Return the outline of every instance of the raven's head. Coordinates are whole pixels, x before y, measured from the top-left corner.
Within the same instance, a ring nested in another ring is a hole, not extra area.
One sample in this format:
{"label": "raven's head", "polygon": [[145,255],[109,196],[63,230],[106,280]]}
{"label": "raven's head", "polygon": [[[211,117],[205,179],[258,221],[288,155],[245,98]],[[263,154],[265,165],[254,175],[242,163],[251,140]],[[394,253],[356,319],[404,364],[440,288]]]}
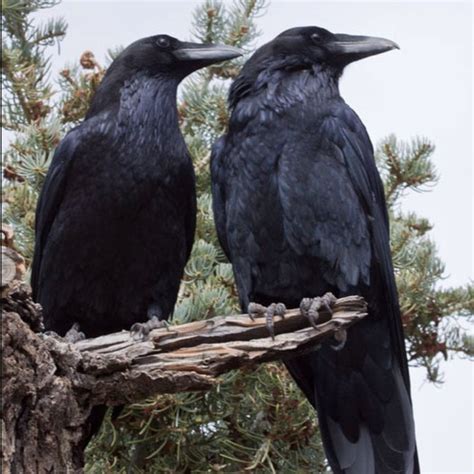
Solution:
{"label": "raven's head", "polygon": [[345,66],[357,60],[399,48],[395,42],[382,38],[341,34],[335,34],[325,29],[317,27],[297,27],[285,31],[268,43],[258,49],[245,65],[231,89],[230,98],[231,105],[247,94],[253,85],[258,85],[268,79],[268,76],[274,72],[286,72],[317,69],[326,69],[332,72],[337,77],[341,75]]}
{"label": "raven's head", "polygon": [[270,44],[272,53],[277,56],[285,56],[292,59],[295,63],[299,60],[302,64],[325,64],[341,68],[354,61],[395,49],[399,49],[398,45],[393,41],[383,38],[332,33],[325,29],[317,27],[298,27],[287,30],[276,37]]}
{"label": "raven's head", "polygon": [[113,105],[117,104],[120,97],[120,90],[124,85],[138,76],[162,79],[175,86],[188,75],[196,70],[218,62],[235,58],[243,54],[238,48],[226,45],[200,44],[180,41],[168,35],[157,35],[138,40],[127,47],[116,57],[108,69],[94,97],[86,118],[90,117]]}
{"label": "raven's head", "polygon": [[243,54],[238,48],[226,45],[203,44],[184,42],[167,35],[157,35],[138,40],[127,47],[115,60],[113,66],[118,66],[122,69],[122,73],[134,74],[138,72],[143,72],[150,75],[168,75],[181,79],[196,70],[214,63],[235,58]]}

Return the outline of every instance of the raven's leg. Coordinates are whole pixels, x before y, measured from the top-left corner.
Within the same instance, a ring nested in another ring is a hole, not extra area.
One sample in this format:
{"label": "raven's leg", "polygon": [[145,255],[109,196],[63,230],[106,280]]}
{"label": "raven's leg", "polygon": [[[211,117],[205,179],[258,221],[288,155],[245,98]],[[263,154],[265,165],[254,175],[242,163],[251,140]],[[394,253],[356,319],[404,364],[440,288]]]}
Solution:
{"label": "raven's leg", "polygon": [[321,297],[309,298],[305,298],[301,301],[300,306],[300,310],[303,315],[307,318],[312,326],[316,328],[318,323],[319,317],[319,309],[324,308],[332,314],[332,307],[337,299],[332,293],[328,292]]}
{"label": "raven's leg", "polygon": [[286,306],[282,303],[273,303],[266,307],[262,305],[255,303],[251,302],[248,306],[248,315],[253,321],[256,317],[260,317],[264,316],[266,321],[266,326],[272,339],[276,338],[275,337],[274,326],[274,322],[273,320],[275,316],[279,316],[284,318],[286,311]]}
{"label": "raven's leg", "polygon": [[130,331],[131,337],[135,340],[145,340],[150,332],[154,329],[160,329],[158,328],[168,327],[167,323],[159,306],[155,302],[148,307],[147,316],[148,320],[143,323],[136,323],[132,325]]}
{"label": "raven's leg", "polygon": [[[319,318],[319,309],[324,308],[332,314],[332,307],[337,299],[332,293],[328,292],[321,297],[311,298],[304,298],[300,304],[300,311],[309,321],[312,326],[316,329]],[[340,350],[344,347],[347,337],[347,333],[345,329],[336,332],[332,338],[337,342],[331,346],[335,351]]]}

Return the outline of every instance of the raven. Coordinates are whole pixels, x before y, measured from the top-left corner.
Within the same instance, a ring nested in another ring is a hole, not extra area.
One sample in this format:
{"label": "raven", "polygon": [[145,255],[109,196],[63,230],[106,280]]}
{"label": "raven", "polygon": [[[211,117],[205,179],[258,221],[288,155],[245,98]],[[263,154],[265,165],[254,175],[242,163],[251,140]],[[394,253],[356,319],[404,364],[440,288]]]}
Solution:
{"label": "raven", "polygon": [[[58,146],[44,183],[37,207],[35,228],[36,238],[31,278],[33,298],[43,306],[45,329],[75,340],[84,335],[94,337],[132,327],[134,337],[145,337],[148,332],[170,316],[176,301],[182,273],[193,244],[196,214],[195,177],[191,159],[179,129],[176,96],[179,82],[192,72],[207,65],[240,56],[241,51],[233,47],[182,42],[167,35],[157,35],[133,42],[113,61],[95,94],[83,123],[70,131]],[[105,412],[105,406],[93,407],[86,424],[85,446],[99,428]]]}
{"label": "raven", "polygon": [[[317,351],[285,361],[288,369],[313,406],[317,409],[322,438],[329,464],[335,473],[419,473],[406,351],[389,244],[389,224],[382,183],[374,161],[373,148],[365,128],[358,116],[340,97],[338,82],[344,68],[354,61],[399,47],[387,39],[332,33],[316,26],[288,29],[255,52],[232,84],[229,95],[230,117],[228,132],[214,144],[211,159],[213,205],[217,232],[221,244],[232,265],[243,311],[265,304],[268,318],[286,306],[297,307],[303,299],[306,315],[314,320],[321,305],[330,303],[334,297],[356,294],[363,296],[369,304],[369,317],[350,329],[346,344],[326,343]],[[322,294],[326,296],[309,301],[302,298]]]}
{"label": "raven", "polygon": [[129,46],[113,61],[94,96],[84,121],[69,132],[56,149],[37,206],[35,227],[36,239],[31,278],[34,299],[43,306],[45,328],[64,336],[71,327],[78,328],[89,338],[128,328],[135,323],[136,334],[143,336],[158,322],[167,319],[173,311],[183,270],[192,248],[196,215],[195,178],[191,159],[179,129],[176,96],[179,82],[190,73],[207,65],[242,55],[236,47],[187,43],[166,35],[158,35],[138,40]]}

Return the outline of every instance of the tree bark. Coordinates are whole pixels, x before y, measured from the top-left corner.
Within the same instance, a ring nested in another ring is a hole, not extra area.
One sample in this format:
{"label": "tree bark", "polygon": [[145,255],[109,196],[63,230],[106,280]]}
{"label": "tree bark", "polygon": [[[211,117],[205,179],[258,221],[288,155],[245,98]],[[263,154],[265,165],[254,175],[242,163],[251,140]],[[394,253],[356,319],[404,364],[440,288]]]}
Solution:
{"label": "tree bark", "polygon": [[64,339],[41,334],[41,307],[32,302],[28,285],[15,281],[2,291],[2,339],[3,361],[2,384],[3,407],[2,414],[2,465],[4,473],[81,472],[83,467],[84,423],[93,406],[105,404],[111,406],[135,402],[151,395],[209,389],[218,382],[218,375],[234,369],[292,356],[316,349],[322,341],[344,331],[350,326],[366,316],[366,303],[361,297],[340,298],[334,305],[332,315],[327,311],[321,311],[318,329],[312,328],[298,309],[289,310],[284,318],[274,317],[275,339],[269,337],[264,318],[251,319],[246,315],[223,316],[152,331],[146,341],[134,341],[126,331],[69,344]]}

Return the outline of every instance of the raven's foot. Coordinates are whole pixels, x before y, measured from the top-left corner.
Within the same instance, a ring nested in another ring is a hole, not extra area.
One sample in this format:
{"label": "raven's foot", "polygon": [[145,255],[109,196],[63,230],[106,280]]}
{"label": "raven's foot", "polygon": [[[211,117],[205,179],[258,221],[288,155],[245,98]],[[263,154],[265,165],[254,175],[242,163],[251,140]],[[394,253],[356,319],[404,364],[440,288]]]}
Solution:
{"label": "raven's foot", "polygon": [[164,320],[160,321],[157,316],[152,316],[149,320],[143,323],[136,323],[132,325],[130,330],[130,334],[133,340],[142,340],[142,341],[146,340],[150,332],[155,329],[159,329],[164,327],[168,328],[168,323]]}
{"label": "raven's foot", "polygon": [[80,331],[80,327],[78,323],[74,323],[71,328],[67,332],[64,337],[66,341],[72,344],[85,339],[85,335],[84,333]]}
{"label": "raven's foot", "polygon": [[303,315],[308,319],[311,325],[315,328],[317,328],[319,317],[319,310],[322,308],[326,309],[332,316],[332,307],[337,300],[337,299],[332,293],[328,292],[321,297],[309,298],[305,298],[301,301],[300,306],[300,310]]}
{"label": "raven's foot", "polygon": [[248,313],[249,317],[253,320],[257,317],[265,317],[266,326],[268,331],[270,335],[273,340],[275,339],[274,322],[274,317],[279,316],[284,319],[286,311],[286,306],[282,303],[273,303],[266,307],[257,303],[251,302],[248,306]]}

